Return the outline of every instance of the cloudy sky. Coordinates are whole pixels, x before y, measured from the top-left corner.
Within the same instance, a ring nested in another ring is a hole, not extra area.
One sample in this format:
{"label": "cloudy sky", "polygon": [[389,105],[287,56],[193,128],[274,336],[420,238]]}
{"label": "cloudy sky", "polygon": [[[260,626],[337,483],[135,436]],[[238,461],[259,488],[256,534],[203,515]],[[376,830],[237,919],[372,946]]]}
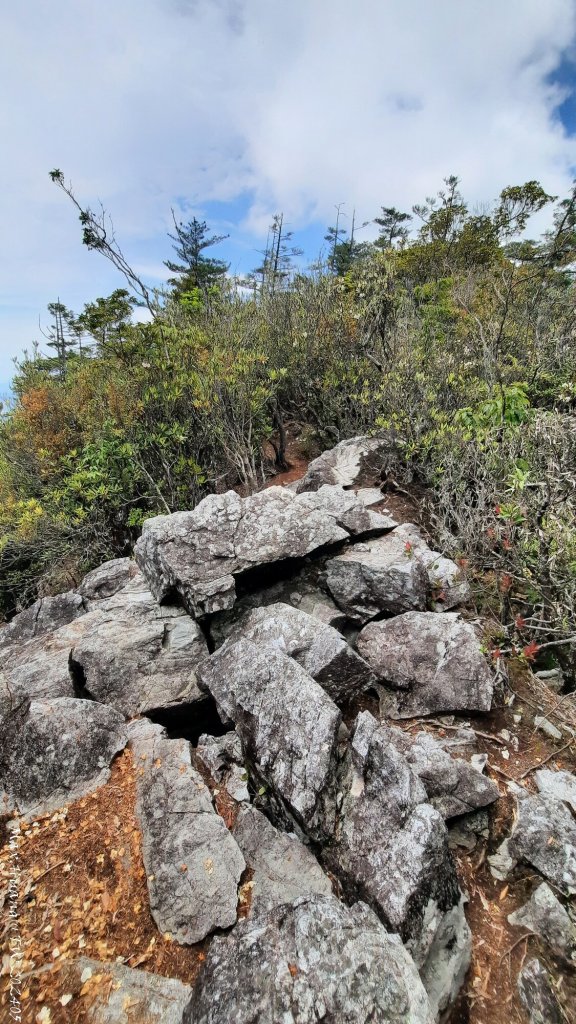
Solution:
{"label": "cloudy sky", "polygon": [[75,212],[47,176],[52,167],[62,168],[84,204],[102,203],[110,212],[127,257],[150,284],[160,283],[169,247],[170,208],[207,218],[214,229],[233,236],[218,253],[230,260],[232,271],[255,267],[272,212],[283,210],[297,241],[313,257],[340,201],[361,220],[376,216],[382,203],[406,209],[437,189],[449,173],[460,175],[464,192],[472,203],[490,203],[506,185],[536,178],[553,194],[566,194],[576,168],[575,40],[576,0],[329,0],[29,0],[3,6],[0,39],[0,127],[3,155],[0,165],[0,382],[11,378],[12,357],[39,335],[38,318],[56,297],[75,309],[123,284],[100,255],[83,250]]}

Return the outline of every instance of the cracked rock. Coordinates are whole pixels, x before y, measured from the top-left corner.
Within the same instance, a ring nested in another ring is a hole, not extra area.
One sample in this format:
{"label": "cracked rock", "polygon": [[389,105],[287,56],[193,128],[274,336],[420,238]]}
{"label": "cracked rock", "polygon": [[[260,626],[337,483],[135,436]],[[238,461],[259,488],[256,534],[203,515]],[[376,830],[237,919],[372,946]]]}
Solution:
{"label": "cracked rock", "polygon": [[142,847],[152,915],[161,932],[169,932],[179,943],[194,944],[218,928],[228,928],[236,922],[239,880],[245,868],[245,861],[236,842],[213,807],[210,794],[199,773],[191,765],[190,745],[185,740],[169,740],[161,728],[145,721],[131,725],[130,738],[137,769],[137,799],[136,810],[142,833]]}
{"label": "cracked rock", "polygon": [[89,1004],[86,1009],[86,1020],[91,1024],[182,1024],[184,1011],[190,1001],[192,988],[177,980],[131,968],[119,963],[104,963],[82,956],[79,960],[64,962],[61,974],[63,990],[79,997],[84,984],[92,979]]}
{"label": "cracked rock", "polygon": [[316,491],[323,485],[337,485],[347,489],[359,484],[373,484],[380,480],[382,469],[391,448],[390,438],[359,436],[341,442],[331,449],[324,452],[310,463],[306,473],[297,486],[297,492]]}
{"label": "cracked rock", "polygon": [[343,1024],[432,1024],[433,1018],[425,992],[413,962],[396,935],[388,935],[375,916],[362,902],[348,908],[333,897],[313,895],[302,898],[291,904],[271,909],[241,922],[228,936],[216,937],[209,948],[184,1019],[185,1024],[279,1024],[317,1024],[320,1020]]}
{"label": "cracked rock", "polygon": [[357,643],[358,651],[390,692],[387,711],[392,718],[407,718],[451,710],[489,711],[492,702],[493,679],[472,626],[451,611],[442,615],[422,612],[410,612],[389,620],[370,623],[359,634]]}
{"label": "cracked rock", "polygon": [[52,632],[72,622],[76,619],[85,614],[83,600],[80,594],[71,591],[52,597],[46,597],[38,600],[28,608],[16,615],[7,626],[0,628],[0,650]]}
{"label": "cracked rock", "polygon": [[406,540],[395,531],[361,544],[356,544],[327,562],[327,586],[337,604],[354,623],[362,625],[381,613],[396,615],[413,610],[422,610],[426,608],[430,587],[427,570],[420,560],[411,556],[406,549]]}
{"label": "cracked rock", "polygon": [[508,916],[508,920],[511,924],[525,928],[539,936],[555,951],[568,958],[575,955],[576,949],[576,929],[567,912],[546,883],[542,883],[535,891],[528,902],[513,913]]}
{"label": "cracked rock", "polygon": [[249,793],[247,785],[248,774],[244,765],[242,748],[240,738],[236,732],[232,731],[220,737],[202,735],[199,739],[195,752],[196,758],[216,783],[223,786],[231,797],[237,802],[249,801]]}
{"label": "cracked rock", "polygon": [[555,797],[542,795],[532,796],[521,790],[518,794],[518,814],[511,836],[503,842],[495,855],[489,858],[493,873],[500,878],[505,878],[518,861],[527,861],[563,893],[570,895],[576,894],[576,822],[565,804]]}

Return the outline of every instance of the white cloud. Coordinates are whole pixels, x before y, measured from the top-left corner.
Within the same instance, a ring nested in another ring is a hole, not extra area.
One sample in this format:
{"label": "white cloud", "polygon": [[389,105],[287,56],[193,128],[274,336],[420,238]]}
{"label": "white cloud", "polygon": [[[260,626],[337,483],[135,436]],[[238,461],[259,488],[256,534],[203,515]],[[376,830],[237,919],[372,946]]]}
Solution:
{"label": "white cloud", "polygon": [[445,174],[458,173],[470,202],[490,202],[504,185],[538,177],[551,193],[566,192],[576,160],[576,142],[567,136],[554,111],[562,95],[545,81],[575,37],[576,19],[573,0],[385,0],[291,0],[127,0],[115,5],[73,0],[27,0],[4,11],[0,59],[0,128],[4,145],[0,176],[0,213],[3,242],[0,260],[0,302],[29,309],[7,316],[0,340],[0,380],[9,374],[9,357],[36,334],[37,313],[57,295],[74,307],[121,284],[99,257],[82,250],[73,210],[47,178],[51,167],[62,167],[84,201],[95,202],[98,196],[113,213],[118,236],[136,265],[158,267],[166,255],[171,206],[182,197],[199,210],[207,200],[231,200],[252,189],[254,202],[242,228],[262,232],[273,210],[283,209],[296,232],[316,217],[330,223],[335,203],[343,201],[363,219],[374,216],[383,202],[407,208],[437,188]]}

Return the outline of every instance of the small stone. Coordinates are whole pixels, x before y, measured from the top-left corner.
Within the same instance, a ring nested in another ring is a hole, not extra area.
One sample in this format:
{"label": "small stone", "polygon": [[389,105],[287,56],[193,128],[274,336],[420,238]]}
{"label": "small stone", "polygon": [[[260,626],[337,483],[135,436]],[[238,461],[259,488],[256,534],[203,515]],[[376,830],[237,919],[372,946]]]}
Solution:
{"label": "small stone", "polygon": [[562,739],[562,732],[546,718],[543,716],[535,716],[534,723],[536,728],[548,736],[553,739],[560,740]]}

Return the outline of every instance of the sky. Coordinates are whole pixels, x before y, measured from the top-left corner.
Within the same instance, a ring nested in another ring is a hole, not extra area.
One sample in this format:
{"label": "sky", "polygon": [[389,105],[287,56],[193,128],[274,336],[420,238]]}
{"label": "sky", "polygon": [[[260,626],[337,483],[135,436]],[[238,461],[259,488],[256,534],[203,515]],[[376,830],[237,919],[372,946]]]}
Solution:
{"label": "sky", "polygon": [[49,178],[50,169],[61,168],[84,206],[102,204],[113,217],[115,232],[130,263],[151,286],[160,285],[167,275],[163,260],[170,257],[171,208],[185,221],[196,215],[230,238],[211,254],[229,260],[232,273],[257,267],[272,215],[280,210],[308,258],[315,258],[339,202],[348,218],[372,221],[384,204],[406,209],[438,190],[447,174],[457,174],[470,205],[490,205],[504,186],[538,178],[549,193],[565,196],[576,171],[576,0],[263,0],[26,0],[3,6],[0,35],[0,390],[13,374],[12,358],[42,336],[38,323],[47,324],[46,303],[59,299],[74,310],[124,284],[102,256],[83,249],[75,210]]}

